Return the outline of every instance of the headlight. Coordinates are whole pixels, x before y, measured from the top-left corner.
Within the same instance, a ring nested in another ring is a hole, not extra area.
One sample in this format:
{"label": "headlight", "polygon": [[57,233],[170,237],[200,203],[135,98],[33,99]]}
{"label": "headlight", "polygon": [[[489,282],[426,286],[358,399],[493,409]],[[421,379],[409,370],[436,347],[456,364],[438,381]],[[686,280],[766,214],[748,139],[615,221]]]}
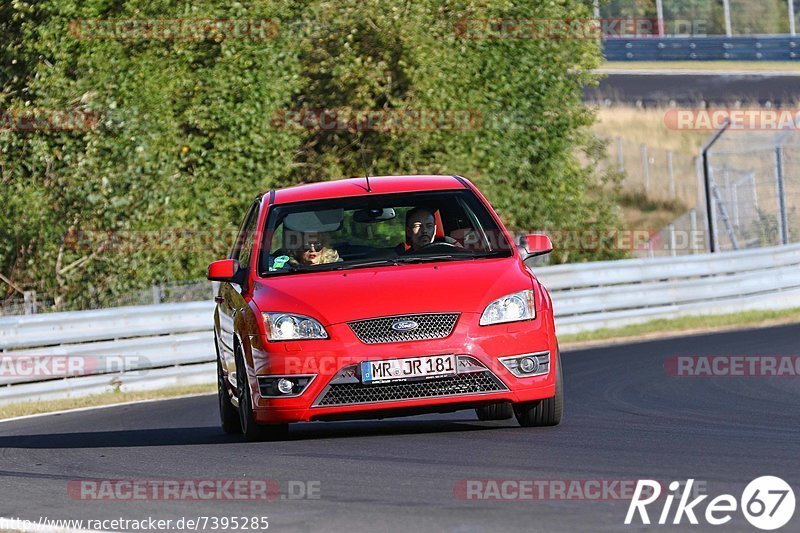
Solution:
{"label": "headlight", "polygon": [[324,327],[316,320],[307,316],[284,313],[263,313],[263,315],[268,341],[296,340],[313,339],[327,339],[328,335]]}
{"label": "headlight", "polygon": [[526,290],[507,295],[492,302],[487,306],[482,315],[479,324],[484,325],[535,319],[536,315],[534,304],[533,290]]}

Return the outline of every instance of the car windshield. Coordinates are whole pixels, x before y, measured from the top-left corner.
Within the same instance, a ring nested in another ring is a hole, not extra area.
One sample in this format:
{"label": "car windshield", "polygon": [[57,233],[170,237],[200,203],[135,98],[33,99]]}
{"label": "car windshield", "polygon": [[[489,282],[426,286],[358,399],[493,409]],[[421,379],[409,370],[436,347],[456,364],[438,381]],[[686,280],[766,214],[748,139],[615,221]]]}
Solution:
{"label": "car windshield", "polygon": [[471,190],[446,191],[351,197],[273,206],[267,220],[259,263],[260,274],[264,276],[433,261],[455,261],[494,257],[506,257],[512,255],[510,244],[495,220]]}

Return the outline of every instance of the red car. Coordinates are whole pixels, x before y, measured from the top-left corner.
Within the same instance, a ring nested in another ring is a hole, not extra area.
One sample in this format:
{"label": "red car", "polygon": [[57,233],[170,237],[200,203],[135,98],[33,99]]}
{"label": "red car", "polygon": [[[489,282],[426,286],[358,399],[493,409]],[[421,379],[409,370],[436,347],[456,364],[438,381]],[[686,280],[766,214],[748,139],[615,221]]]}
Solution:
{"label": "red car", "polygon": [[229,257],[209,265],[208,279],[219,282],[214,320],[221,422],[226,433],[242,432],[250,440],[281,438],[291,422],[400,416],[474,408],[481,420],[516,418],[522,426],[558,425],[563,407],[562,374],[550,296],[523,261],[551,251],[553,245],[545,235],[528,235],[518,247],[486,199],[470,181],[458,176],[385,176],[307,184],[260,194],[248,211]]}

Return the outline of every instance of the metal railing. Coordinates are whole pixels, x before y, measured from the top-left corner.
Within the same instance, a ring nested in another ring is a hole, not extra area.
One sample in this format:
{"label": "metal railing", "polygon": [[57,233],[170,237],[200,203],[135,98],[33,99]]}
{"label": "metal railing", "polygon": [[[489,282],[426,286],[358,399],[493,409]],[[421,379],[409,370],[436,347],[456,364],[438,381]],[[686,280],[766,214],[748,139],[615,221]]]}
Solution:
{"label": "metal railing", "polygon": [[0,300],[0,316],[13,316],[23,314],[33,314],[54,312],[77,311],[114,307],[172,303],[191,302],[212,296],[209,284],[203,279],[169,283],[170,284],[158,283],[149,287],[117,295],[105,294],[101,297],[92,298],[75,302],[65,303],[62,297],[55,295],[29,290],[4,300]]}
{"label": "metal railing", "polygon": [[608,61],[622,61],[729,60],[762,61],[788,61],[800,59],[800,36],[784,35],[786,36],[742,36],[728,37],[718,36],[700,37],[696,36],[668,38],[608,39],[603,41],[604,55]]}
{"label": "metal railing", "polygon": [[[779,247],[668,258],[642,259],[535,267],[534,272],[552,294],[557,327],[560,334],[619,327],[661,318],[727,313],[756,309],[776,309],[800,307],[800,244]],[[103,366],[80,377],[58,378],[12,375],[0,371],[0,403],[57,398],[117,390],[129,390],[185,383],[211,383],[215,380],[213,335],[211,330],[213,302],[202,302],[126,307],[89,311],[28,315],[0,318],[0,350],[4,363],[15,356],[70,356],[94,358],[136,358],[135,368],[110,372]]]}

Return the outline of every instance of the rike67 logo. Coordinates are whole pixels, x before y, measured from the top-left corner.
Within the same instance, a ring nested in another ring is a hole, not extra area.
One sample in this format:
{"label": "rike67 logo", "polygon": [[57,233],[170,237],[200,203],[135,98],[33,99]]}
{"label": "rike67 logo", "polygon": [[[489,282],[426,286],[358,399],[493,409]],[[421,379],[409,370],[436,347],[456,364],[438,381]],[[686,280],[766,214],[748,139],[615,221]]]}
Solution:
{"label": "rike67 logo", "polygon": [[[700,495],[690,501],[694,479],[687,480],[685,484],[675,481],[669,484],[663,507],[657,519],[657,524],[662,525],[669,523],[676,525],[680,524],[685,516],[689,524],[698,525],[698,514],[710,525],[723,525],[731,521],[733,513],[740,509],[747,521],[753,526],[762,530],[775,530],[787,524],[792,518],[795,508],[795,496],[791,486],[782,479],[774,476],[762,476],[750,482],[745,488],[739,500],[729,494],[722,494],[707,502],[704,513],[700,512],[701,504],[709,495]],[[651,520],[647,507],[660,499],[662,490],[661,484],[654,480],[638,480],[624,523],[630,525],[637,513],[642,524],[649,525]],[[678,499],[671,522],[669,522],[673,503]],[[682,494],[677,492],[683,487]]]}

